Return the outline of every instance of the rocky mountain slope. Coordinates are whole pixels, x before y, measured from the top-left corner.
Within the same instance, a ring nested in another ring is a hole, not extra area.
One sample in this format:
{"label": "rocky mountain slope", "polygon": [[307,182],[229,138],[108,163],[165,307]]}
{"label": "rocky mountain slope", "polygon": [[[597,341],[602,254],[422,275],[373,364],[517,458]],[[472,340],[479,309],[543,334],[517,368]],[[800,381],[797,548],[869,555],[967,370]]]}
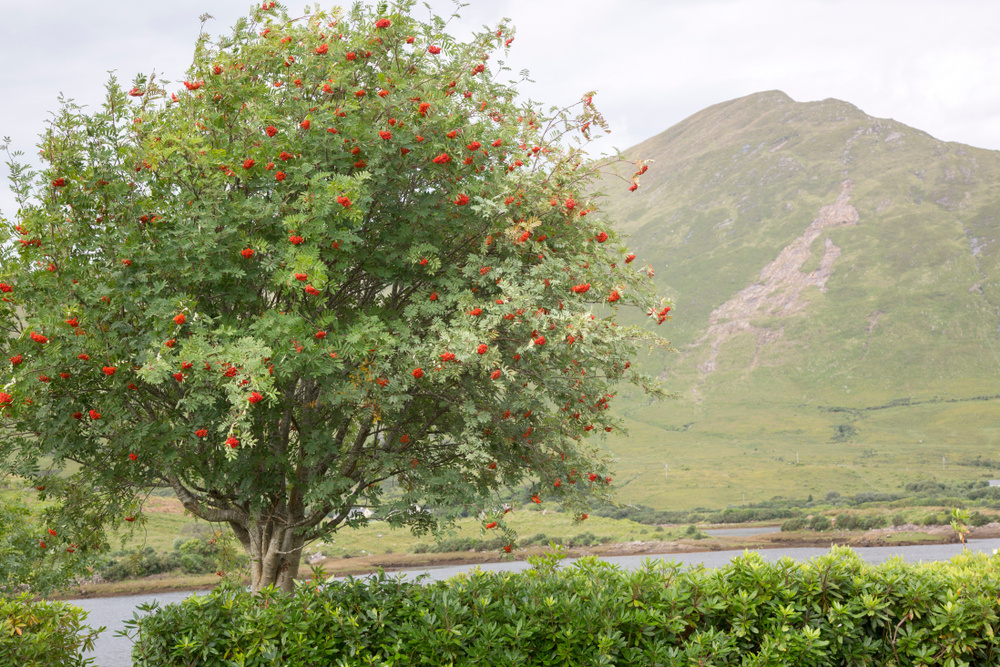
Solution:
{"label": "rocky mountain slope", "polygon": [[679,397],[665,405],[623,400],[633,436],[610,444],[621,459],[622,497],[665,507],[754,502],[781,495],[893,490],[914,479],[1000,476],[1000,152],[944,142],[892,120],[872,118],[844,101],[799,103],[774,90],[712,106],[626,152],[631,157],[652,160],[636,193],[614,186],[606,208],[639,256],[654,265],[661,289],[677,301],[669,333],[678,352],[644,360]]}

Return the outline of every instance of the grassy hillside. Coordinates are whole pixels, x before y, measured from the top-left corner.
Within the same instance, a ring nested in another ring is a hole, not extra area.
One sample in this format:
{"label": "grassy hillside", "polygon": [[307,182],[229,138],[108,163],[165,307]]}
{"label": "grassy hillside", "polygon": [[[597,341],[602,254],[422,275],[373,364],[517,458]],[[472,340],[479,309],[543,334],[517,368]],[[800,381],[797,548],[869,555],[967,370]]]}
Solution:
{"label": "grassy hillside", "polygon": [[639,256],[654,265],[660,288],[677,302],[669,332],[678,354],[653,356],[643,362],[681,397],[665,405],[619,400],[632,431],[630,438],[610,442],[620,459],[623,498],[665,507],[714,505],[830,491],[893,490],[913,479],[1000,478],[1000,153],[941,141],[892,120],[874,119],[844,101],[796,103],[781,92],[766,92],[712,106],[625,153],[653,161],[635,194],[616,186],[606,208]]}

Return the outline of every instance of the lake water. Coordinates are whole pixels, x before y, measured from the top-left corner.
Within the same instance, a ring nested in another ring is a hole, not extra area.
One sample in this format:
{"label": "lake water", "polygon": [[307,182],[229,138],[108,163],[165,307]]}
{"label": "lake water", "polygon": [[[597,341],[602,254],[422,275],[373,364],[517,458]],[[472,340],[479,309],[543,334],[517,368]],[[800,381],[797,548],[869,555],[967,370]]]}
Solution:
{"label": "lake water", "polygon": [[98,667],[127,667],[132,664],[131,657],[132,642],[128,638],[114,636],[116,632],[124,629],[124,622],[131,619],[139,606],[146,603],[156,601],[163,605],[178,602],[194,594],[204,594],[208,591],[193,592],[187,591],[145,595],[74,600],[69,602],[89,612],[86,623],[92,627],[106,626],[106,630],[101,634],[95,644],[95,652],[86,654],[87,657],[95,657]]}
{"label": "lake water", "polygon": [[[115,632],[122,629],[125,620],[131,619],[138,606],[156,600],[162,605],[179,601],[192,594],[191,591],[150,595],[76,600],[70,602],[90,612],[86,623],[94,627],[107,626],[107,630],[99,637],[93,654],[99,667],[129,667],[131,663],[131,641],[123,637],[114,637]],[[898,556],[908,562],[927,562],[948,560],[962,551],[962,544],[854,548],[859,557],[870,563],[876,564]],[[713,568],[724,566],[734,557],[740,555],[743,551],[717,551],[680,554],[617,556],[602,559],[626,569],[634,569],[650,558],[659,558],[689,565],[700,564]],[[805,560],[828,553],[826,548],[793,548],[789,549],[765,549],[759,551],[766,561],[774,562],[786,556],[798,560]],[[462,565],[399,572],[407,578],[426,574],[433,580],[442,580],[472,569],[475,565]],[[486,571],[521,571],[530,567],[525,561],[482,564],[477,566]],[[968,544],[970,551],[988,553],[1000,547],[1000,539],[972,540]]]}

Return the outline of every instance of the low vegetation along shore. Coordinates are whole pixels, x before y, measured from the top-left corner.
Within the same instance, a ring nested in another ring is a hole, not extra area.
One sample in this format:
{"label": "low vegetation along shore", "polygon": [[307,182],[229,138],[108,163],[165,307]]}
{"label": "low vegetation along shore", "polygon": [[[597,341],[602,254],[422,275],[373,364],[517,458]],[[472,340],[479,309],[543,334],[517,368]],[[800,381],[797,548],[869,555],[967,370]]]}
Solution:
{"label": "low vegetation along shore", "polygon": [[[819,532],[808,530],[782,531],[780,525],[754,524],[705,525],[694,529],[690,526],[662,526],[633,541],[612,541],[588,545],[577,544],[553,534],[551,544],[571,544],[562,550],[568,558],[644,555],[652,556],[711,551],[730,551],[808,547],[826,548],[836,545],[855,547],[958,543],[959,538],[951,526],[906,524],[864,531],[834,530]],[[414,553],[368,553],[352,557],[325,557],[317,550],[311,559],[313,570],[303,572],[302,577],[359,575],[446,566],[492,563],[513,559],[496,550],[457,550]],[[52,599],[72,599],[125,596],[177,591],[212,589],[219,585],[222,578],[217,573],[188,575],[170,572],[119,581],[81,582],[75,589],[64,591]],[[971,530],[970,539],[1000,538],[1000,523],[993,522]],[[709,536],[703,531],[773,527],[773,532],[744,535]],[[512,556],[514,560],[525,560],[551,551],[547,543],[524,547]]]}
{"label": "low vegetation along shore", "polygon": [[[512,497],[508,523],[518,534],[517,546],[510,555],[502,551],[507,538],[475,518],[460,519],[450,533],[416,536],[407,530],[394,530],[378,520],[357,529],[344,530],[306,548],[299,577],[311,577],[314,571],[339,576],[523,559],[542,553],[553,544],[563,545],[568,556],[666,555],[690,552],[807,547],[912,545],[957,542],[960,538],[951,523],[954,508],[962,508],[971,539],[1000,537],[1000,500],[994,498],[996,489],[974,481],[956,489],[939,485],[909,489],[907,496],[869,493],[846,497],[832,491],[822,498],[801,500],[777,499],[762,504],[713,510],[669,511],[634,505],[596,507],[585,521],[577,521],[572,514]],[[96,562],[87,577],[52,597],[67,599],[132,595],[162,592],[212,589],[225,580],[240,582],[244,556],[226,532],[188,516],[174,497],[150,497],[130,532],[108,536],[122,548]],[[715,534],[720,528],[772,528],[752,535]],[[7,498],[25,497],[10,486],[0,494]],[[30,502],[32,515],[45,509],[39,502]]]}

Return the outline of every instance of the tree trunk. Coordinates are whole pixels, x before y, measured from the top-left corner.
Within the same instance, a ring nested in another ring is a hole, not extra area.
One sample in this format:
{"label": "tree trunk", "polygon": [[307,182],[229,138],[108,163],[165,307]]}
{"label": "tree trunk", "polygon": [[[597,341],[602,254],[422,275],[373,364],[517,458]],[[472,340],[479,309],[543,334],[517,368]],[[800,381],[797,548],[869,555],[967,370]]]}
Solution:
{"label": "tree trunk", "polygon": [[249,557],[250,567],[251,591],[257,592],[271,585],[285,592],[293,592],[294,582],[299,570],[304,539],[292,530],[276,525],[273,521],[254,524],[248,527],[243,525],[231,524],[237,537]]}

